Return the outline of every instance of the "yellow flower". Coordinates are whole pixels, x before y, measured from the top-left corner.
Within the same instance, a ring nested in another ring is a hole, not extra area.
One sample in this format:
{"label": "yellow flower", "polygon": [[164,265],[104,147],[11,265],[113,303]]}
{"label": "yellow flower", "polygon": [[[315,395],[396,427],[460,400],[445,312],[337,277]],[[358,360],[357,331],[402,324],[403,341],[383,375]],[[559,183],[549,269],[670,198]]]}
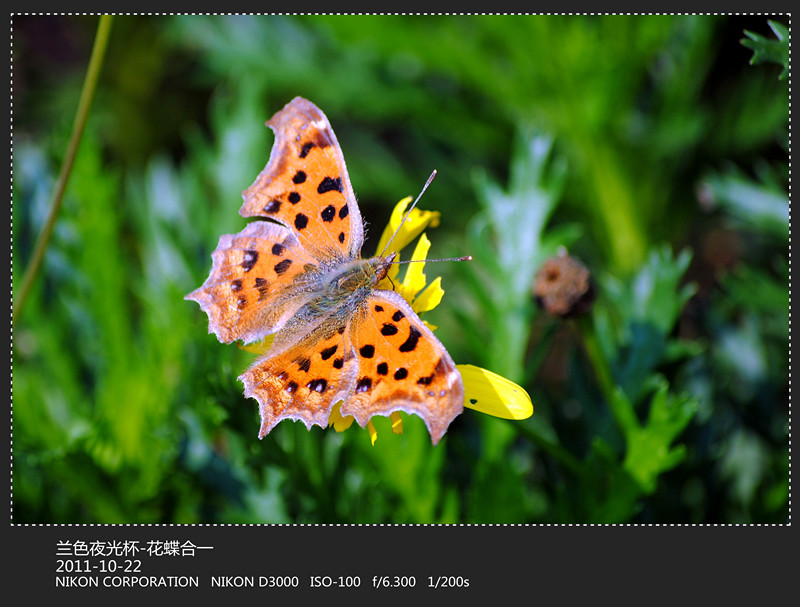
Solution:
{"label": "yellow flower", "polygon": [[[396,280],[399,272],[397,263],[392,265],[386,277],[376,287],[396,291],[406,299],[417,314],[432,310],[441,302],[444,292],[441,286],[441,276],[428,283],[424,272],[425,260],[431,244],[423,231],[428,227],[437,227],[441,215],[437,212],[420,210],[415,208],[409,213],[404,223],[400,224],[412,199],[408,196],[397,204],[378,244],[377,254],[387,255],[391,252],[399,252],[396,261],[400,259],[399,251],[421,234],[420,238],[411,256],[411,260],[419,262],[408,264],[403,281]],[[457,365],[465,390],[465,407],[490,415],[506,419],[519,420],[532,416],[533,411],[532,401],[525,390],[511,381],[492,372],[472,365]],[[342,417],[340,411],[340,402],[333,407],[329,420],[329,425],[341,433],[352,424],[353,416]],[[402,434],[402,419],[399,412],[390,413],[393,434]],[[373,445],[377,440],[377,431],[371,421],[366,425]],[[437,328],[424,321],[431,330]]]}
{"label": "yellow flower", "polygon": [[[412,241],[428,227],[437,227],[439,223],[440,213],[436,211],[424,211],[417,208],[412,209],[406,221],[401,225],[402,220],[412,199],[410,196],[403,199],[398,203],[393,211],[388,224],[384,230],[377,248],[377,254],[386,255],[391,252],[398,252]],[[394,238],[389,242],[394,233]]]}

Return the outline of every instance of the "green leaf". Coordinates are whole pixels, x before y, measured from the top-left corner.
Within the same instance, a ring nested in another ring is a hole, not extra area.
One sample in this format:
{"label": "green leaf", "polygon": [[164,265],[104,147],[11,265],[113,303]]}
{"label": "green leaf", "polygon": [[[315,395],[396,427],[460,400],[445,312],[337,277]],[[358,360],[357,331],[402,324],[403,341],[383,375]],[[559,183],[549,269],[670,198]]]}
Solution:
{"label": "green leaf", "polygon": [[696,287],[690,284],[680,287],[680,282],[688,266],[692,256],[689,250],[685,249],[675,257],[666,245],[653,250],[637,274],[629,282],[624,283],[610,276],[605,278],[604,285],[609,301],[620,317],[636,323],[653,325],[661,335],[667,335],[672,329],[688,299],[694,294]]}
{"label": "green leaf", "polygon": [[646,423],[642,426],[637,423],[628,425],[625,429],[627,450],[623,466],[634,477],[646,493],[652,493],[655,489],[658,476],[662,473],[673,468],[684,459],[686,452],[685,445],[672,446],[673,442],[688,424],[697,412],[698,403],[693,397],[684,395],[678,396],[669,393],[667,381],[662,381],[651,401],[649,414]]}
{"label": "green leaf", "polygon": [[772,20],[767,21],[778,39],[776,40],[769,39],[756,33],[744,30],[749,39],[741,39],[741,44],[753,50],[753,56],[750,61],[751,65],[769,62],[776,63],[784,67],[778,79],[787,79],[789,72],[789,30],[782,24]]}
{"label": "green leaf", "polygon": [[719,282],[724,290],[725,296],[721,303],[730,315],[741,318],[742,314],[755,313],[760,317],[762,333],[785,341],[790,331],[790,297],[787,288],[789,281],[787,260],[783,259],[776,270],[781,274],[776,278],[762,269],[746,265],[741,265],[723,276]]}
{"label": "green leaf", "polygon": [[505,269],[504,280],[512,291],[509,295],[528,294],[535,271],[544,260],[541,249],[542,233],[564,190],[566,174],[566,165],[563,158],[552,156],[553,141],[550,137],[532,132],[518,136],[511,164],[511,173],[508,187],[505,191],[480,171],[475,177],[475,190],[483,207],[486,219],[496,237],[494,241],[499,267]]}
{"label": "green leaf", "polygon": [[632,401],[636,403],[648,386],[648,380],[653,370],[668,358],[673,358],[677,350],[669,337],[687,301],[695,292],[694,284],[680,285],[691,258],[691,254],[687,249],[674,257],[668,245],[652,250],[646,262],[634,276],[626,282],[609,275],[602,278],[602,294],[592,316],[594,330],[604,361],[594,360],[595,366],[608,365],[617,383]]}

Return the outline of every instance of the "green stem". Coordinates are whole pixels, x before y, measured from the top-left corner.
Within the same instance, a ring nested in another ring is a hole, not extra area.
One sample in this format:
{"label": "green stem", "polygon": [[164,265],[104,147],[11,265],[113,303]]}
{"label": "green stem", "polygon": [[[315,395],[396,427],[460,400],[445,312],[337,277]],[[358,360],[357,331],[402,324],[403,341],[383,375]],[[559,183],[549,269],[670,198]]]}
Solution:
{"label": "green stem", "polygon": [[50,208],[45,224],[37,240],[32,258],[23,278],[22,284],[15,300],[12,315],[12,323],[17,319],[39,270],[56,221],[89,113],[108,41],[112,15],[101,15],[89,64],[65,157],[62,166],[51,201]]}
{"label": "green stem", "polygon": [[612,374],[603,354],[592,325],[591,320],[587,317],[580,317],[576,322],[578,329],[578,333],[582,337],[585,350],[593,368],[601,390],[606,399],[610,399],[614,390],[614,383]]}
{"label": "green stem", "polygon": [[553,340],[559,327],[559,322],[549,322],[546,326],[536,345],[532,355],[527,355],[526,358],[524,379],[527,384],[535,380],[541,367],[550,351]]}
{"label": "green stem", "polygon": [[594,371],[602,394],[621,429],[627,434],[628,429],[636,426],[636,417],[631,405],[617,396],[617,387],[610,368],[602,351],[590,319],[586,317],[577,320],[579,332],[583,339],[585,351]]}

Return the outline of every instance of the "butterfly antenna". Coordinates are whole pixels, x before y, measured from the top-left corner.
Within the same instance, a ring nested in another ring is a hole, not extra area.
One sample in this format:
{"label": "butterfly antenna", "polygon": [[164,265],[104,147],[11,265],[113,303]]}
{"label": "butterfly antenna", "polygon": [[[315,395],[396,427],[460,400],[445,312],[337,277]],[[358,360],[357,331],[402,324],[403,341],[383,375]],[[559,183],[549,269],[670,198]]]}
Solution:
{"label": "butterfly antenna", "polygon": [[394,233],[392,235],[380,255],[382,257],[397,234],[404,223],[407,219],[419,200],[433,180],[438,172],[434,169],[424,185],[422,189],[410,207],[406,212]]}
{"label": "butterfly antenna", "polygon": [[472,261],[473,257],[470,255],[454,258],[425,259],[417,260],[409,260],[393,262],[391,263],[395,264],[420,263],[446,262],[455,261]]}

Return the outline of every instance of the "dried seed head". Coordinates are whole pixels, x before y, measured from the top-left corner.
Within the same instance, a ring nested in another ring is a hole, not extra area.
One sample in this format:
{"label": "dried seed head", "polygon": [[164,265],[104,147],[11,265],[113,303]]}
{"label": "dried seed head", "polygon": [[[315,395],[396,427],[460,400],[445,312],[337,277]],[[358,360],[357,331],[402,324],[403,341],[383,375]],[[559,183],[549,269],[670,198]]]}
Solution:
{"label": "dried seed head", "polygon": [[582,314],[588,311],[594,299],[595,294],[589,270],[577,260],[564,252],[558,256],[547,260],[542,265],[537,273],[533,291],[538,303],[551,314],[562,317],[568,317]]}

